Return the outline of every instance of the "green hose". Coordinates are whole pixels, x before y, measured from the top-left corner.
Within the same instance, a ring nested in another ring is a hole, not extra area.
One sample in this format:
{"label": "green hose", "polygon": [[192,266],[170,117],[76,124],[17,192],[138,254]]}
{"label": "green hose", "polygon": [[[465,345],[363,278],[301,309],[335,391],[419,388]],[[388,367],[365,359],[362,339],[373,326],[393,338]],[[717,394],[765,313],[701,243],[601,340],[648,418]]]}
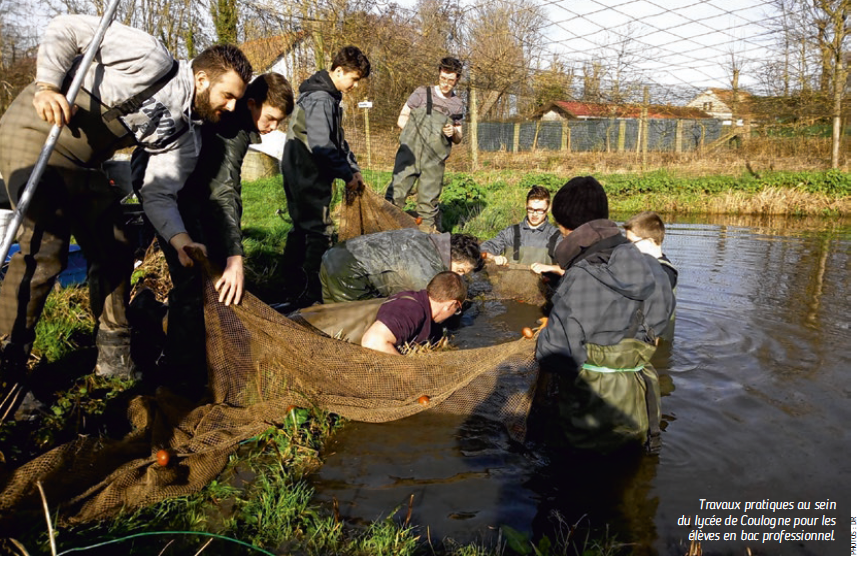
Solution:
{"label": "green hose", "polygon": [[265,555],[274,556],[274,554],[251,544],[229,537],[205,532],[189,531],[157,531],[153,532],[145,532],[87,546],[73,548],[59,553],[56,555],[64,555],[68,553],[87,550],[102,546],[119,542],[138,537],[156,535],[196,535],[222,539],[236,543],[247,547]]}

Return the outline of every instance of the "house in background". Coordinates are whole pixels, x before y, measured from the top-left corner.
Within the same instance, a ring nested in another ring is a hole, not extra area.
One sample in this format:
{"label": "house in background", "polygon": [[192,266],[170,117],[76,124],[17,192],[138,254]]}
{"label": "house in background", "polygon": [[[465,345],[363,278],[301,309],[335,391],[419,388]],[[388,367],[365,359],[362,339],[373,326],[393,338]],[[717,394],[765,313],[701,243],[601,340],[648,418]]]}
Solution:
{"label": "house in background", "polygon": [[[248,41],[239,46],[251,64],[255,75],[271,72],[282,74],[288,79],[297,98],[299,85],[315,71],[314,57],[307,47],[306,35],[303,31]],[[288,118],[278,130],[263,136],[263,142],[259,144],[252,144],[243,161],[241,173],[244,180],[253,180],[280,174],[280,162],[285,140],[285,128],[288,123]]]}
{"label": "house in background", "polygon": [[312,53],[306,47],[308,35],[302,31],[294,33],[287,33],[271,37],[247,41],[239,46],[250,62],[256,75],[271,72],[280,73],[287,77],[296,92],[299,84],[316,70]]}
{"label": "house in background", "polygon": [[[578,101],[553,101],[540,108],[533,114],[532,118],[544,121],[607,119],[637,119],[642,117],[642,106],[635,104],[613,104],[593,103]],[[713,117],[703,111],[692,107],[683,107],[664,105],[649,105],[647,119],[708,119]]]}
{"label": "house in background", "polygon": [[[687,103],[687,107],[696,108],[723,122],[723,125],[731,125],[734,102],[734,91],[730,89],[709,88]],[[744,118],[751,116],[752,95],[744,90],[738,90],[738,125],[742,125]]]}

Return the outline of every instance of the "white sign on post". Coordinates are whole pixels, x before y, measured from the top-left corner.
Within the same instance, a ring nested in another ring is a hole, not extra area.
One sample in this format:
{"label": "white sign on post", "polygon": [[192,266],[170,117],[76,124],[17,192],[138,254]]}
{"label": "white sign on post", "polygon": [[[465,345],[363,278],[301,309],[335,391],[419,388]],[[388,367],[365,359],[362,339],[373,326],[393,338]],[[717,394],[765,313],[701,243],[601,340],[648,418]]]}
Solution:
{"label": "white sign on post", "polygon": [[363,101],[358,103],[358,107],[361,108],[368,108],[368,109],[373,107],[373,102],[371,101]]}

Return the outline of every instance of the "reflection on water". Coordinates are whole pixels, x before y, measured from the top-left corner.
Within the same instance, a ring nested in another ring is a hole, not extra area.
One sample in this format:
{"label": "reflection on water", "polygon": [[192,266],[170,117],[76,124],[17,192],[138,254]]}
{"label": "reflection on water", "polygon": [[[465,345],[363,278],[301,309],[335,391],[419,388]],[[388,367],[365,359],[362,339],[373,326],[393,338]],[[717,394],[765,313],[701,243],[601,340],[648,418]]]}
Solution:
{"label": "reflection on water", "polygon": [[[680,271],[674,341],[660,348],[653,360],[661,376],[664,447],[657,458],[627,453],[612,458],[556,457],[511,443],[499,428],[477,419],[462,419],[428,414],[381,425],[354,423],[339,435],[315,483],[323,501],[336,496],[345,516],[368,520],[386,516],[402,504],[404,517],[413,495],[412,523],[429,529],[433,543],[446,538],[492,546],[502,525],[539,536],[578,523],[580,531],[612,532],[635,553],[684,554],[689,530],[676,524],[679,516],[699,514],[699,500],[837,501],[836,511],[821,513],[836,517],[839,537],[835,542],[748,544],[754,554],[846,554],[846,520],[850,513],[851,244],[849,223],[749,217],[669,218],[664,251]],[[489,345],[518,337],[522,326],[533,326],[539,309],[509,301],[479,302],[466,313],[455,336],[459,346]],[[744,554],[745,544],[703,543],[705,553]]]}

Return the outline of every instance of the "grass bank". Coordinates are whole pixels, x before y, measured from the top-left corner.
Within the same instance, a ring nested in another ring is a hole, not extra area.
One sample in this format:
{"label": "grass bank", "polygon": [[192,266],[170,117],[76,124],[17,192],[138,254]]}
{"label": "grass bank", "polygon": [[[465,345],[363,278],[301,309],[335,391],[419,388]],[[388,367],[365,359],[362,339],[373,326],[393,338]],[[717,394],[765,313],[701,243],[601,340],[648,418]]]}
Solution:
{"label": "grass bank", "polygon": [[[304,477],[319,466],[323,443],[341,426],[342,420],[323,411],[297,411],[283,423],[241,447],[220,479],[192,496],[167,501],[119,517],[109,523],[57,530],[54,537],[59,551],[86,551],[77,548],[99,544],[92,554],[196,554],[202,547],[207,554],[243,554],[254,552],[317,554],[377,554],[386,555],[422,553],[469,554],[612,552],[616,546],[614,539],[597,542],[569,541],[575,532],[563,532],[567,540],[530,543],[528,538],[505,530],[495,544],[430,544],[412,524],[411,505],[396,505],[392,515],[363,527],[350,527],[331,509],[312,504],[313,491]],[[0,427],[0,475],[80,433],[113,436],[126,399],[138,389],[132,384],[113,384],[89,373],[96,356],[92,344],[93,321],[84,287],[53,292],[38,327],[35,351],[40,357],[36,377],[55,389],[47,401],[49,411],[33,423],[7,423]],[[772,172],[756,174],[691,177],[666,173],[597,175],[609,194],[611,213],[626,215],[648,209],[671,215],[710,213],[831,217],[851,215],[851,173],[829,172]],[[445,228],[487,238],[523,217],[524,199],[529,186],[539,183],[555,191],[570,178],[555,173],[495,171],[447,174],[442,200]],[[245,183],[243,228],[245,237],[247,289],[268,303],[284,301],[280,262],[289,222],[279,211],[286,206],[280,177]],[[49,537],[41,519],[15,521],[15,534],[4,531],[2,535],[17,539],[29,553],[49,553]],[[365,172],[365,179],[377,192],[384,193],[391,174],[384,172]],[[0,552],[21,553],[9,540],[0,542]]]}

